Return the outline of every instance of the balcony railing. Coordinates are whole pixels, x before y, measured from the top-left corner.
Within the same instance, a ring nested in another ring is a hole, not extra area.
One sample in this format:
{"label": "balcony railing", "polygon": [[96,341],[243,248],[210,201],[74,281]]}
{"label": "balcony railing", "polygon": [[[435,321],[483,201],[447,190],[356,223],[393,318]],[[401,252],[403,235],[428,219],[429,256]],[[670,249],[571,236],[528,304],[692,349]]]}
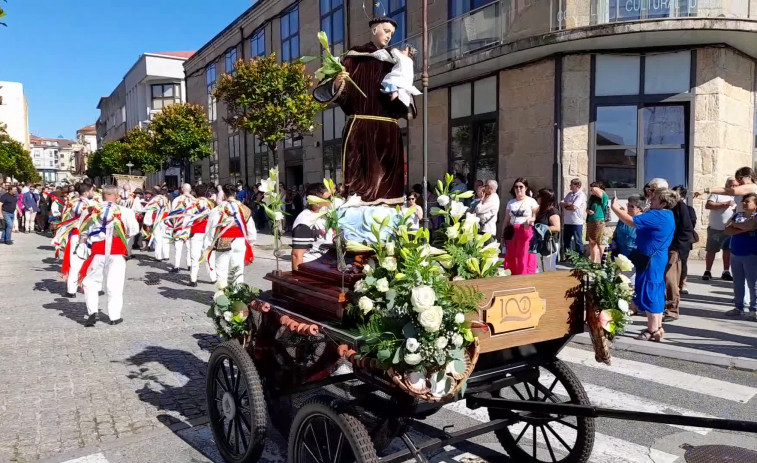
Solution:
{"label": "balcony railing", "polygon": [[[549,32],[619,22],[679,18],[714,18],[757,19],[757,0],[499,0],[446,21],[429,27],[429,60],[431,65],[457,59],[503,44],[527,37],[541,35]],[[421,67],[422,34],[414,34],[405,41],[418,50],[415,61],[417,71]]]}

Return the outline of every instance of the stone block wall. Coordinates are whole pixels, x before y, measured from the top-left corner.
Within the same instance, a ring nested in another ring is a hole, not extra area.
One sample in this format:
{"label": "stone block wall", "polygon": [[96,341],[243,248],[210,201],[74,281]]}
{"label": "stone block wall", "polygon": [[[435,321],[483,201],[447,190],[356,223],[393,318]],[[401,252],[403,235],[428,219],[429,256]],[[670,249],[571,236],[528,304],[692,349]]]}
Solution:
{"label": "stone block wall", "polygon": [[554,59],[549,58],[522,67],[500,71],[499,79],[499,166],[500,194],[503,204],[510,199],[509,188],[517,177],[526,177],[534,191],[546,187],[551,187],[553,183],[554,141],[554,92],[555,64]]}
{"label": "stone block wall", "polygon": [[[697,49],[696,90],[694,117],[693,164],[694,170],[692,191],[701,191],[706,187],[723,186],[727,177],[732,176],[738,168],[752,165],[754,145],[754,128],[755,106],[754,101],[755,61],[733,49],[725,47],[708,47]],[[702,238],[694,255],[703,254],[709,212],[703,208],[707,197],[694,200],[693,205],[699,218],[697,227]]]}
{"label": "stone block wall", "polygon": [[588,184],[589,172],[589,139],[591,75],[591,57],[587,54],[580,55],[568,55],[563,57],[562,82],[562,175],[563,195],[568,192],[570,180],[574,178],[580,178],[585,188]]}

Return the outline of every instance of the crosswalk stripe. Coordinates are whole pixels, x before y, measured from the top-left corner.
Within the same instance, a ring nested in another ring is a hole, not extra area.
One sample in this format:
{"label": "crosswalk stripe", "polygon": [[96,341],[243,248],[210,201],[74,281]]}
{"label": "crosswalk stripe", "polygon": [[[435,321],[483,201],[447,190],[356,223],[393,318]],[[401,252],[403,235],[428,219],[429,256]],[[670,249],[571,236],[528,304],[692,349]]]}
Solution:
{"label": "crosswalk stripe", "polygon": [[658,366],[651,365],[640,362],[618,358],[613,358],[611,367],[595,361],[593,352],[570,347],[565,347],[558,357],[564,361],[652,382],[685,390],[741,403],[746,403],[757,394],[757,389],[750,387],[710,378],[695,375]]}
{"label": "crosswalk stripe", "polygon": [[[593,463],[674,463],[679,456],[674,455],[604,434],[596,433],[592,456],[590,460]],[[489,422],[488,411],[484,408],[472,410],[466,407],[463,401],[458,401],[444,406],[445,409],[459,413],[481,422]],[[557,423],[551,423],[552,428],[569,443],[575,441],[576,437],[575,430]],[[511,432],[518,434],[525,428],[525,423],[518,423],[510,427]],[[543,447],[543,443],[539,437],[539,444]],[[554,449],[557,451],[562,449]]]}
{"label": "crosswalk stripe", "polygon": [[[672,412],[677,414],[707,418],[714,418],[714,416],[701,413],[690,410],[684,408],[666,404],[596,385],[583,383],[584,388],[590,400],[593,405],[608,408],[620,408],[634,411],[654,413],[668,413]],[[699,428],[682,425],[670,425],[674,427],[702,435],[708,434],[712,429],[710,428]],[[561,384],[557,384],[554,389],[554,393],[560,396],[564,397],[568,396],[567,392]],[[554,379],[553,375],[547,373],[542,375],[543,379],[542,384],[551,384]]]}
{"label": "crosswalk stripe", "polygon": [[74,459],[62,463],[109,463],[109,462],[102,453],[94,454]]}

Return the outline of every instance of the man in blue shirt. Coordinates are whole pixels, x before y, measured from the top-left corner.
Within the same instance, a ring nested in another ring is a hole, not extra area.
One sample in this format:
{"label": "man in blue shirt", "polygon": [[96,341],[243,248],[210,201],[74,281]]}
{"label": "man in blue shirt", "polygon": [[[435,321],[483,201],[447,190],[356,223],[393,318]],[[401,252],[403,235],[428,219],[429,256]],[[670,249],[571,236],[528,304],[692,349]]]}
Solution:
{"label": "man in blue shirt", "polygon": [[236,199],[241,202],[246,204],[247,200],[247,192],[246,187],[245,189],[241,180],[237,182],[237,186]]}

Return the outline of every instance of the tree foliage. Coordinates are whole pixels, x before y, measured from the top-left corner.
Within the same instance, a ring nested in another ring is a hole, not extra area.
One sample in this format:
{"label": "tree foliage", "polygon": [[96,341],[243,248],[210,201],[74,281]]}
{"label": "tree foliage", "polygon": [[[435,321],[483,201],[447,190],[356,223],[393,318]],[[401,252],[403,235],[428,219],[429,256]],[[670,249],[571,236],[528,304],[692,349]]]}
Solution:
{"label": "tree foliage", "polygon": [[0,133],[0,173],[5,176],[10,176],[21,182],[35,182],[40,181],[40,177],[34,166],[30,152],[26,150],[22,144],[12,138],[3,130]]}
{"label": "tree foliage", "polygon": [[313,77],[306,74],[304,64],[300,62],[290,63],[278,63],[274,53],[268,56],[254,59],[247,62],[240,60],[235,65],[236,75],[224,74],[217,85],[214,95],[226,105],[229,116],[224,120],[232,127],[245,130],[253,134],[274,153],[276,146],[289,135],[313,132],[315,114],[325,108],[314,99],[310,91],[313,84]]}
{"label": "tree foliage", "polygon": [[152,133],[156,153],[164,158],[183,163],[191,163],[208,157],[212,155],[211,141],[213,136],[211,127],[207,120],[206,111],[202,106],[186,103],[182,103],[169,106],[156,115],[148,127]]}
{"label": "tree foliage", "polygon": [[126,150],[126,145],[120,141],[116,141],[105,144],[91,155],[88,161],[87,176],[93,178],[107,176],[114,174],[124,173],[129,169],[124,165],[127,163]]}
{"label": "tree foliage", "polygon": [[128,172],[128,168],[125,164],[131,162],[134,168],[144,173],[152,173],[161,169],[163,165],[167,164],[167,158],[160,154],[156,146],[155,140],[151,133],[145,129],[137,127],[128,133],[123,140],[124,156],[126,162],[124,163],[124,172]]}

